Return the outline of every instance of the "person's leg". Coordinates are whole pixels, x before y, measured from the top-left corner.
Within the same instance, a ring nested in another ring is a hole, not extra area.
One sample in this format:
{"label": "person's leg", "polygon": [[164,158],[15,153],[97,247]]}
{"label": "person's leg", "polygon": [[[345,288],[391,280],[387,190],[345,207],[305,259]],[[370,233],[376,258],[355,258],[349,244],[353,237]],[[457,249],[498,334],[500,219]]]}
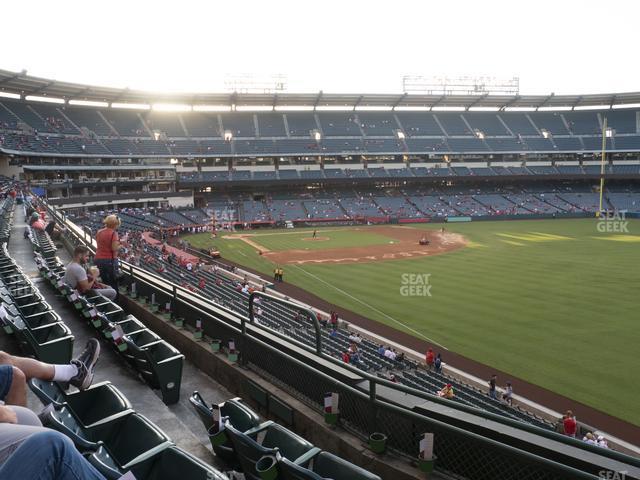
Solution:
{"label": "person's leg", "polygon": [[117,291],[112,288],[101,288],[99,289],[94,289],[95,292],[105,297],[110,300],[115,300],[117,295]]}
{"label": "person's leg", "polygon": [[26,378],[23,372],[19,369],[11,365],[0,365],[0,382],[3,392],[0,392],[0,400],[3,400],[6,404],[11,405],[26,406],[27,402],[27,395]]}
{"label": "person's leg", "polygon": [[[81,355],[66,365],[54,365],[38,361],[34,359],[10,355],[0,350],[0,365],[11,365],[17,368],[13,370],[14,375],[18,368],[26,379],[35,378],[47,381],[69,382],[80,389],[85,389],[90,386],[93,378],[93,370],[98,359],[100,351],[100,346],[98,340],[94,339],[90,339]],[[20,375],[18,372],[16,381],[20,379]],[[20,406],[24,403],[18,403]]]}
{"label": "person's leg", "polygon": [[50,430],[42,432],[35,433],[27,438],[0,468],[0,477],[4,480],[22,480],[27,479],[50,480],[105,480],[104,476],[99,473],[76,449],[70,439],[58,432]]}
{"label": "person's leg", "polygon": [[36,378],[44,380],[53,380],[55,369],[53,365],[41,362],[37,360],[29,358],[10,355],[3,351],[0,351],[0,365],[11,365],[21,370],[27,378]]}

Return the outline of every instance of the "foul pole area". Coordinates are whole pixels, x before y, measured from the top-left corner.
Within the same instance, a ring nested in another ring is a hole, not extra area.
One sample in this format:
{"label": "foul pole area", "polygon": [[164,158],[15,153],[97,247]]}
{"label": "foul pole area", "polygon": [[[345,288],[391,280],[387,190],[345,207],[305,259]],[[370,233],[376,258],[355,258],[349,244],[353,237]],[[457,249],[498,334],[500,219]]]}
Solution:
{"label": "foul pole area", "polygon": [[596,213],[596,217],[599,217],[603,211],[603,198],[604,182],[605,168],[606,146],[607,120],[605,116],[603,120],[602,133],[602,144],[601,161],[600,180],[599,203],[599,208]]}

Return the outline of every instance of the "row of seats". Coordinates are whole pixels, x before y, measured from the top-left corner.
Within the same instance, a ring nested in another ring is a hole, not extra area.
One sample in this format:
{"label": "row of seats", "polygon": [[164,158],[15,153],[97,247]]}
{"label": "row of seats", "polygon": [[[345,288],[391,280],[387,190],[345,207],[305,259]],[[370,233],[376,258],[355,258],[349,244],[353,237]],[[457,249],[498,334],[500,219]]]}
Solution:
{"label": "row of seats", "polygon": [[[2,303],[0,314],[0,321],[6,334],[14,335],[21,349],[26,356],[33,357],[44,362],[56,364],[66,364],[72,359],[74,336],[68,327],[45,300],[38,289],[30,279],[15,262],[8,253],[6,243],[3,242],[0,248],[0,299]],[[2,225],[6,222],[6,216],[2,216]]]}
{"label": "row of seats", "polygon": [[190,402],[207,432],[215,454],[234,468],[240,468],[246,480],[262,480],[261,473],[271,467],[279,479],[319,480],[323,479],[344,480],[381,480],[378,476],[328,452],[323,451],[295,433],[272,421],[260,422],[259,416],[239,398],[230,399],[220,404],[208,405],[196,390],[190,398]]}
{"label": "row of seats", "polygon": [[[581,166],[560,165],[556,166],[506,167],[499,166],[479,167],[429,168],[425,167],[397,168],[374,167],[364,168],[329,168],[313,170],[275,170],[267,172],[246,170],[236,171],[207,171],[199,173],[180,173],[179,178],[179,183],[225,182],[242,180],[246,181],[251,180],[260,181],[303,179],[312,180],[330,179],[371,178],[425,177],[488,176],[509,175],[513,176],[530,175],[600,175],[600,167],[591,165]],[[640,174],[640,165],[607,165],[604,172],[610,175]]]}
{"label": "row of seats", "polygon": [[180,478],[199,480],[228,480],[224,474],[197,459],[175,445],[163,431],[144,416],[134,411],[128,399],[110,381],[96,384],[84,391],[66,392],[59,383],[33,379],[28,383],[31,389],[44,405],[52,405],[44,419],[44,425],[66,434],[90,462],[108,479],[118,479],[127,471],[131,471],[137,480],[173,480]]}
{"label": "row of seats", "polygon": [[[126,359],[128,364],[146,381],[151,388],[160,390],[163,401],[167,404],[177,403],[179,398],[184,356],[177,349],[148,329],[133,315],[126,315],[120,306],[101,295],[95,294],[81,295],[64,282],[65,268],[57,257],[47,258],[36,252],[35,259],[41,275],[81,313],[89,326],[95,329],[102,338],[115,350]],[[38,232],[34,237],[49,237],[45,232]]]}
{"label": "row of seats", "polygon": [[608,125],[621,134],[637,134],[636,110],[569,111],[557,112],[436,112],[289,112],[285,113],[273,112],[248,113],[244,112],[214,113],[201,112],[167,113],[52,105],[3,99],[4,108],[0,106],[0,127],[16,130],[21,122],[36,131],[79,135],[83,127],[103,136],[143,137],[151,138],[151,132],[161,132],[170,137],[221,137],[227,130],[237,137],[309,137],[312,131],[317,130],[328,136],[393,136],[399,129],[409,136],[472,136],[479,130],[489,136],[509,136],[526,135],[542,137],[541,131],[545,130],[554,135],[596,135],[602,132],[602,118],[607,117]]}

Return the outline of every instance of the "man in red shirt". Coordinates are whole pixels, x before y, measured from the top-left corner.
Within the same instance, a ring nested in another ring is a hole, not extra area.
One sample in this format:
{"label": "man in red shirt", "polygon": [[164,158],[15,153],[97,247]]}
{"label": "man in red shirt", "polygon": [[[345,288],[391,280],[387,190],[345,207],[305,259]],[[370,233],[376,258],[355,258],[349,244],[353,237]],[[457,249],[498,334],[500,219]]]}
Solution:
{"label": "man in red shirt", "polygon": [[568,410],[563,418],[563,422],[564,434],[571,437],[575,438],[577,430],[577,423],[574,415],[571,410]]}
{"label": "man in red shirt", "polygon": [[426,364],[430,372],[433,368],[435,358],[432,348],[428,348],[425,359],[426,360]]}

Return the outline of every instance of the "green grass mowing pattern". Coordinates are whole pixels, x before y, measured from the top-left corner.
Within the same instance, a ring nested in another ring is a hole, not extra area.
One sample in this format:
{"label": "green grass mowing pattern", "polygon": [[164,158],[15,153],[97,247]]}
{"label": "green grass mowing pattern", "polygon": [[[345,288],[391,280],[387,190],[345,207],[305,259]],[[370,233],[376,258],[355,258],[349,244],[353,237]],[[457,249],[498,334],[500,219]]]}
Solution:
{"label": "green grass mowing pattern", "polygon": [[[597,233],[595,219],[575,220],[484,222],[446,225],[446,229],[464,234],[475,246],[438,256],[362,264],[285,266],[285,280],[300,286],[333,303],[404,330],[381,311],[454,351],[633,423],[640,426],[640,412],[637,406],[640,390],[637,373],[640,368],[637,288],[640,283],[640,244],[634,236],[640,235],[640,221],[630,221],[630,236]],[[273,266],[243,242],[217,239],[215,243],[227,258],[271,275]],[[430,273],[432,297],[405,297],[399,294],[403,273]],[[563,240],[533,241],[543,239],[540,233],[570,238]],[[610,241],[621,236],[633,241]],[[357,298],[376,310],[367,307],[349,296]],[[305,271],[323,280],[319,282]],[[209,235],[205,243],[212,244]],[[189,240],[195,244],[196,235]]]}

